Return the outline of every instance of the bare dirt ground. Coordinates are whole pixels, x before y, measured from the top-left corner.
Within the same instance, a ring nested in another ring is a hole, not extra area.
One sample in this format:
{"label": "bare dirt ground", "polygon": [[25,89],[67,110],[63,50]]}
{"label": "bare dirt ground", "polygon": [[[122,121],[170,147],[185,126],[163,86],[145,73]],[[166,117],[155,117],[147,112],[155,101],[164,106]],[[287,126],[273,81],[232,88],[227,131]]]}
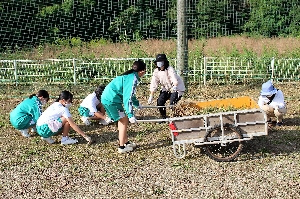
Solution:
{"label": "bare dirt ground", "polygon": [[[85,140],[72,131],[71,136],[78,138],[79,144],[67,146],[60,146],[60,136],[55,137],[57,142],[52,145],[46,143],[36,134],[32,132],[30,138],[23,138],[9,123],[9,112],[23,99],[19,97],[6,98],[4,93],[8,92],[12,96],[27,96],[33,91],[11,90],[1,93],[0,126],[0,160],[0,192],[1,198],[158,198],[270,198],[300,198],[300,167],[299,96],[300,83],[287,83],[275,85],[284,92],[288,108],[288,112],[284,120],[284,126],[280,127],[272,126],[269,130],[269,135],[258,137],[244,143],[243,151],[234,162],[217,162],[209,158],[200,148],[196,148],[192,145],[188,145],[186,158],[178,159],[173,155],[169,126],[167,124],[147,123],[141,123],[137,125],[129,125],[129,139],[138,144],[138,148],[130,154],[117,154],[117,129],[115,125],[104,126],[94,123],[90,126],[84,126],[79,119],[77,109],[81,99],[76,99],[70,110],[75,120],[85,132],[95,140],[94,144],[87,146]],[[245,96],[249,96],[256,101],[260,91],[260,84],[248,84],[246,85],[231,85],[191,86],[182,101],[194,100],[198,101]],[[141,102],[145,105],[149,92],[143,84],[138,90],[137,95]],[[75,96],[84,96],[92,89],[71,89]],[[149,115],[159,116],[156,110],[150,110]],[[59,92],[50,94],[57,97]]]}

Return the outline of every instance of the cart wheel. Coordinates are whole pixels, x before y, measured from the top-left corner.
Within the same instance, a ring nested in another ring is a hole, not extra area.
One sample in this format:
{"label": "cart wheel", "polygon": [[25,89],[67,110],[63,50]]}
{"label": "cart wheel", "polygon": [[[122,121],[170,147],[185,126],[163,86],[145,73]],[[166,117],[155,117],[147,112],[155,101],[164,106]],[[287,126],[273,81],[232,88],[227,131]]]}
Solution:
{"label": "cart wheel", "polygon": [[[217,144],[205,144],[204,147],[205,151],[208,156],[216,161],[221,162],[226,162],[231,161],[237,157],[241,151],[243,147],[242,141],[234,141],[234,139],[241,139],[243,138],[242,134],[238,128],[231,124],[225,124],[224,127],[224,134],[226,141],[230,140],[231,141],[224,144],[219,143]],[[218,125],[208,131],[204,138],[204,141],[207,142],[219,141],[221,140],[222,132],[221,125]]]}
{"label": "cart wheel", "polygon": [[173,151],[176,158],[184,158],[186,154],[186,151],[185,144],[173,144]]}

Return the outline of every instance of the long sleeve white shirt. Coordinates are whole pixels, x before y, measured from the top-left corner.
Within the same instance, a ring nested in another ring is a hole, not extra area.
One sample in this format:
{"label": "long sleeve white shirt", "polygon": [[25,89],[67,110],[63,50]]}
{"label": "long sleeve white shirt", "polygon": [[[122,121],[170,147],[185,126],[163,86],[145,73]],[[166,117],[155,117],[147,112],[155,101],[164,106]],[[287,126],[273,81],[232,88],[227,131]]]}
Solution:
{"label": "long sleeve white shirt", "polygon": [[[275,95],[275,96],[272,101],[269,105],[270,106],[273,108],[279,107],[277,108],[282,108],[286,106],[284,99],[284,96],[282,91],[280,90],[278,90],[276,94]],[[265,96],[260,96],[258,102],[259,107],[262,108],[263,105],[267,104],[270,100]]]}
{"label": "long sleeve white shirt", "polygon": [[164,91],[171,91],[171,90],[173,86],[177,86],[177,88],[178,92],[183,93],[185,90],[186,89],[184,83],[182,79],[176,72],[173,67],[169,66],[167,69],[162,71],[157,68],[154,70],[151,81],[150,86],[150,90],[151,92],[155,92],[158,88],[160,84],[161,88],[161,90]]}

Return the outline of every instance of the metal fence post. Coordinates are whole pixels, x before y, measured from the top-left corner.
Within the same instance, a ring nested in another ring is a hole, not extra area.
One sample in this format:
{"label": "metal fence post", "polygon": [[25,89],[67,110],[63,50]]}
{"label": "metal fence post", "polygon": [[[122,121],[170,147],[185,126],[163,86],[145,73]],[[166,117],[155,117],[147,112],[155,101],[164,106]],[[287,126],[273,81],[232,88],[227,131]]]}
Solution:
{"label": "metal fence post", "polygon": [[206,57],[204,57],[203,68],[203,84],[206,85],[206,80],[207,66],[207,62]]}
{"label": "metal fence post", "polygon": [[18,75],[17,77],[17,62],[15,59],[13,63],[14,63],[14,70],[15,82],[17,86]]}
{"label": "metal fence post", "polygon": [[273,82],[274,75],[274,71],[275,59],[276,58],[272,57],[271,64],[271,68],[272,72],[271,79]]}
{"label": "metal fence post", "polygon": [[77,59],[73,58],[73,82],[75,86],[76,84],[76,60]]}

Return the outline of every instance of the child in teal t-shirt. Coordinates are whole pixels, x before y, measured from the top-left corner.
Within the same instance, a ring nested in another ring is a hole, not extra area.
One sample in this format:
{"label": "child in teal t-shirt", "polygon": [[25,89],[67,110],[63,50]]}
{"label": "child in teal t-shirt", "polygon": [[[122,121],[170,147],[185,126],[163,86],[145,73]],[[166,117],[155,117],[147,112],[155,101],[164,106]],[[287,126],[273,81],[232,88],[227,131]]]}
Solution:
{"label": "child in teal t-shirt", "polygon": [[119,144],[118,153],[124,153],[132,151],[136,146],[136,144],[128,141],[127,131],[128,123],[137,123],[134,113],[134,108],[142,108],[142,107],[136,97],[136,87],[137,87],[141,77],[145,75],[146,69],[146,64],[141,60],[133,62],[132,69],[127,71],[121,75],[114,78],[105,88],[101,96],[101,102],[106,112],[107,116],[113,120],[113,121],[118,122],[119,138]]}
{"label": "child in teal t-shirt", "polygon": [[46,104],[47,103],[49,99],[49,95],[47,91],[45,90],[40,90],[36,93],[38,94],[33,94],[24,100],[13,109],[10,113],[10,121],[13,127],[20,131],[23,136],[26,137],[30,137],[30,133],[29,135],[28,130],[31,127],[33,132],[34,130],[33,126],[34,127],[39,117],[41,116],[42,112],[42,106]]}

